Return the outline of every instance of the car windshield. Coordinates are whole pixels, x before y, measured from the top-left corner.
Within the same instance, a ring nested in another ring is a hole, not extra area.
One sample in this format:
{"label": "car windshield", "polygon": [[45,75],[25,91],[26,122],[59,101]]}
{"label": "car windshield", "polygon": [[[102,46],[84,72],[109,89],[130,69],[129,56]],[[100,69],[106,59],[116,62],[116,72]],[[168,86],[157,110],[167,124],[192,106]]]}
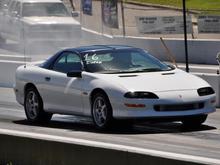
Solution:
{"label": "car windshield", "polygon": [[85,67],[85,69],[89,72],[96,72],[113,74],[116,73],[127,73],[144,72],[148,72],[165,71],[172,70],[172,68],[161,62],[146,52],[142,50],[136,49],[130,49],[126,50],[119,50],[105,51],[101,51],[93,53],[85,53],[83,56],[83,60]]}
{"label": "car windshield", "polygon": [[44,17],[52,16],[65,17],[70,17],[70,15],[67,10],[63,3],[24,3],[23,5],[22,16],[25,17],[39,16]]}

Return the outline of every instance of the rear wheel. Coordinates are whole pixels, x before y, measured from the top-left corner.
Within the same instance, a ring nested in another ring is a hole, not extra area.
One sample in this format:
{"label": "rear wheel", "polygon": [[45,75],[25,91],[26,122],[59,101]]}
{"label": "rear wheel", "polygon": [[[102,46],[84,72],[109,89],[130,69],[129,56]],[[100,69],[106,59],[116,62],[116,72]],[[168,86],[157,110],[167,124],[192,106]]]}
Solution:
{"label": "rear wheel", "polygon": [[38,92],[35,88],[31,87],[32,88],[27,89],[25,97],[25,104],[24,102],[25,113],[28,120],[29,121],[33,123],[44,123],[49,122],[52,116],[52,114],[46,113],[43,109],[43,102]]}
{"label": "rear wheel", "polygon": [[107,96],[103,93],[100,92],[100,93],[95,94],[92,100],[92,115],[93,121],[96,127],[97,128],[101,130],[107,129],[112,123],[113,118],[112,115],[112,108]]}
{"label": "rear wheel", "polygon": [[182,120],[182,122],[185,127],[192,128],[198,127],[202,125],[202,123],[204,123],[207,118],[208,115],[197,115],[199,116],[194,116],[188,117]]}

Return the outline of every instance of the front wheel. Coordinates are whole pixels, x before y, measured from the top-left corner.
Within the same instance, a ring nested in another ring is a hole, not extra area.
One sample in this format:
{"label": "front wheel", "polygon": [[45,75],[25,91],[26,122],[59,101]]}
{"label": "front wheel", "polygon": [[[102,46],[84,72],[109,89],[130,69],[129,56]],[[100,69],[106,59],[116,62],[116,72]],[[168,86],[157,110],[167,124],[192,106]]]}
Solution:
{"label": "front wheel", "polygon": [[32,123],[44,123],[49,122],[52,116],[52,114],[46,113],[43,109],[43,102],[38,92],[35,88],[30,88],[26,91],[24,107],[25,109],[25,113],[28,120],[29,121]]}
{"label": "front wheel", "polygon": [[112,108],[107,96],[103,93],[96,93],[92,100],[92,114],[93,122],[98,129],[103,130],[107,129],[112,123],[113,118],[112,115]]}
{"label": "front wheel", "polygon": [[183,125],[188,128],[193,128],[201,126],[202,122],[203,124],[207,118],[208,115],[197,115],[199,116],[194,116],[188,117],[182,120]]}

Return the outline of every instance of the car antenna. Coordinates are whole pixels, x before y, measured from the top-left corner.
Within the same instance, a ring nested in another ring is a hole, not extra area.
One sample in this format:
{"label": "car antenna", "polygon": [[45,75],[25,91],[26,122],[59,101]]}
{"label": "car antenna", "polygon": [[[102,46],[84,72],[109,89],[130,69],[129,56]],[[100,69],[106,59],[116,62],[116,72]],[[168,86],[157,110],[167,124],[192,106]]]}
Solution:
{"label": "car antenna", "polygon": [[170,61],[178,68],[175,58],[175,57],[171,52],[165,43],[162,37],[160,37],[161,42],[165,49],[167,53],[167,55]]}

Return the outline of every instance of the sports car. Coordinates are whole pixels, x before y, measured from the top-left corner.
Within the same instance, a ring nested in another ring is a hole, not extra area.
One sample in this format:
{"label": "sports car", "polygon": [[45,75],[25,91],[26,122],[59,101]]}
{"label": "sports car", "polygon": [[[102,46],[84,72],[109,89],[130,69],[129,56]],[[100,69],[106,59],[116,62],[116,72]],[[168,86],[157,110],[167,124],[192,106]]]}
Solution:
{"label": "sports car", "polygon": [[172,119],[172,121],[180,121],[186,126],[198,126],[205,122],[208,114],[215,111],[215,107],[216,97],[213,88],[205,81],[200,78],[160,61],[146,51],[142,49],[129,46],[117,45],[93,45],[61,50],[53,56],[40,64],[28,64],[17,68],[16,75],[16,81],[14,89],[17,101],[24,106],[27,120],[31,122],[49,122],[53,114],[58,114],[77,115],[91,117],[95,126],[99,129],[105,129],[110,127],[117,120],[136,120],[140,119],[146,121],[149,119],[158,119],[156,120]]}

